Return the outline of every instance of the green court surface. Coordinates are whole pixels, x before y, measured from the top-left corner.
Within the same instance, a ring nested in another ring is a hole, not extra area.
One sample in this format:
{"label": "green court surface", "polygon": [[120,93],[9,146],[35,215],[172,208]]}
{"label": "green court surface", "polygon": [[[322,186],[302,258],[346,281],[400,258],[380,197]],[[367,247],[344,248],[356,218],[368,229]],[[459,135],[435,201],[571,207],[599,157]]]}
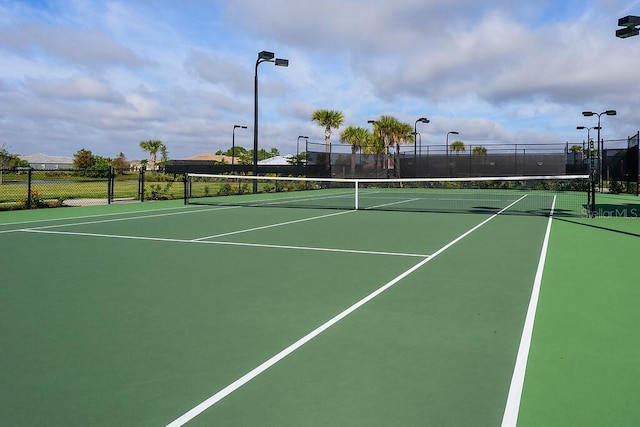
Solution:
{"label": "green court surface", "polygon": [[640,223],[632,216],[639,199],[610,197],[607,210],[625,205],[626,217],[602,214],[599,218],[559,217],[497,213],[441,213],[185,205],[167,202],[0,213],[0,401],[3,425],[270,426],[509,426],[532,426],[636,425],[640,417],[640,352],[637,273]]}

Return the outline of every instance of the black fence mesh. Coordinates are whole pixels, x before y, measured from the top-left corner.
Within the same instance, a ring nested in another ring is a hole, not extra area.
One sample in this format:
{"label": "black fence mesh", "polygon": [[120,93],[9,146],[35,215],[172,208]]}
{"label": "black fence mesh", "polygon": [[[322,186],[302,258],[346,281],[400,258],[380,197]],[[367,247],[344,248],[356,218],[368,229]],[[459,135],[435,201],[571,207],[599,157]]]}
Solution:
{"label": "black fence mesh", "polygon": [[0,210],[27,209],[52,207],[96,205],[117,202],[168,199],[182,199],[184,195],[183,177],[159,173],[147,173],[143,170],[134,172],[124,171],[117,171],[113,169],[92,169],[88,170],[76,169],[63,169],[49,170],[25,168],[17,169],[0,169]]}
{"label": "black fence mesh", "polygon": [[638,196],[640,188],[640,170],[639,166],[640,160],[640,153],[639,149],[640,137],[640,132],[628,139],[627,162],[628,175],[627,178],[627,192]]}
{"label": "black fence mesh", "polygon": [[371,149],[365,147],[352,151],[350,146],[331,146],[328,153],[323,144],[308,143],[307,148],[307,165],[316,167],[323,176],[341,178],[375,178],[398,177],[404,178],[425,177],[444,177],[527,176],[575,174],[584,173],[586,169],[582,150],[570,152],[566,144],[538,145],[515,144],[511,145],[495,145],[491,146],[473,145],[466,146],[464,151],[455,151],[448,149],[446,145],[421,147],[403,146],[399,153],[392,146],[384,153],[371,153]]}

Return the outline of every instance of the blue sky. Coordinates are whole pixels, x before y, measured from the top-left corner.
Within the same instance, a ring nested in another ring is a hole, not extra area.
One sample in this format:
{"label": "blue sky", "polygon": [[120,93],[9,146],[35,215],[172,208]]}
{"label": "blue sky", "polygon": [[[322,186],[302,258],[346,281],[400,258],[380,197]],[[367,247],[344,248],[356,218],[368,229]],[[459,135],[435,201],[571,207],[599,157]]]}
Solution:
{"label": "blue sky", "polygon": [[[614,37],[618,18],[630,14],[640,15],[640,1],[477,0],[298,0],[228,0],[118,1],[66,0],[0,1],[0,144],[15,153],[71,156],[82,147],[102,156],[115,157],[122,151],[129,159],[145,158],[138,142],[151,139],[161,140],[168,146],[170,157],[178,158],[230,148],[233,125],[247,125],[249,129],[236,131],[236,144],[252,147],[254,66],[258,51],[268,50],[291,61],[287,69],[263,63],[259,68],[260,92],[260,147],[277,147],[283,154],[295,153],[298,135],[309,135],[311,141],[322,142],[323,130],[309,119],[315,109],[335,109],[345,113],[345,126],[367,126],[367,121],[388,113],[412,125],[418,117],[428,116],[432,123],[418,125],[423,145],[444,144],[446,133],[455,129],[466,144],[541,143],[580,143],[587,135],[575,126],[596,126],[597,118],[582,117],[581,111],[616,109],[619,115],[602,119],[603,139],[621,139],[640,131],[640,100],[635,94],[640,66],[640,37],[623,40]],[[333,141],[337,144],[340,130],[334,132]]]}

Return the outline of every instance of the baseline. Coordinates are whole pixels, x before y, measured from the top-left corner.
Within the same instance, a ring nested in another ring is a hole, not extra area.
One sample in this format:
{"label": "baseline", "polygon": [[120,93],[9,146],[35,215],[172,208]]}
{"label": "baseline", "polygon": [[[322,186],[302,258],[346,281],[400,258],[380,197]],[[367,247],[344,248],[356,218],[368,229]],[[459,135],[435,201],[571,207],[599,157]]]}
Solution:
{"label": "baseline", "polygon": [[[131,216],[120,218],[112,218],[101,220],[49,225],[38,227],[33,227],[30,229],[41,229],[92,224],[124,221],[140,219],[189,214],[226,209],[237,208],[232,206],[226,207],[205,208],[199,207],[185,211],[155,214],[150,214]],[[25,221],[1,224],[0,226],[6,226],[53,222],[54,221],[62,221],[84,219],[105,217],[129,215],[135,212],[120,212],[116,213],[100,214],[74,217],[69,217],[49,219]],[[7,230],[0,230],[0,234],[20,231],[24,230],[21,228]],[[165,208],[157,211],[173,210],[178,209],[183,210],[187,208],[181,206],[176,208]]]}

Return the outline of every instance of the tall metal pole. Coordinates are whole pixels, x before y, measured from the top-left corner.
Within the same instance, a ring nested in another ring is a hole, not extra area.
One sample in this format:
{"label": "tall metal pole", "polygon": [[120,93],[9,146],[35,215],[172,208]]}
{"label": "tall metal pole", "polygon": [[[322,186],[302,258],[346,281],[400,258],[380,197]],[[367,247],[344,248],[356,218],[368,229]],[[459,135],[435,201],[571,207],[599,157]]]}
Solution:
{"label": "tall metal pole", "polygon": [[[275,58],[275,54],[273,52],[265,51],[260,51],[255,65],[254,84],[254,132],[253,155],[253,172],[254,176],[258,177],[258,66],[263,62],[275,62],[275,66],[281,66],[288,67],[288,60],[286,59]],[[254,178],[253,183],[253,193],[258,193],[258,182]]]}
{"label": "tall metal pole", "polygon": [[[415,172],[414,172],[416,177],[418,176],[418,172],[417,151],[417,138],[415,142],[414,140],[414,156]],[[417,119],[414,124],[414,137],[416,137],[417,137],[417,124],[419,122],[425,123],[430,123],[429,119],[425,117],[420,117],[422,118]]]}
{"label": "tall metal pole", "polygon": [[[258,67],[261,62],[259,57],[255,64],[254,87],[254,125],[253,130],[254,134],[253,149],[253,175],[257,177],[258,173]],[[258,184],[257,179],[253,179],[253,193],[258,193]]]}
{"label": "tall metal pole", "polygon": [[234,125],[232,133],[232,159],[231,170],[233,173],[235,161],[235,130],[238,128],[247,129],[247,126],[238,125]]}
{"label": "tall metal pole", "polygon": [[[598,178],[600,190],[602,190],[602,173],[601,140],[600,134],[601,126],[601,115],[610,115],[612,116],[617,114],[616,110],[607,110],[600,113],[596,113],[591,111],[584,111],[582,114],[587,117],[597,115],[598,117],[597,135],[598,141],[597,152],[598,166],[593,165],[592,168],[591,200],[591,215],[595,216],[596,212],[595,211],[595,176],[597,171],[600,176]],[[603,149],[603,143],[602,145],[602,151]]]}
{"label": "tall metal pole", "polygon": [[451,131],[447,133],[446,138],[446,160],[447,174],[448,178],[451,173],[450,169],[449,152],[449,135],[452,134],[458,135],[460,133],[456,131]]}
{"label": "tall metal pole", "polygon": [[296,156],[299,156],[299,143],[300,139],[307,139],[307,141],[309,137],[307,136],[298,136],[297,141],[297,147]]}

